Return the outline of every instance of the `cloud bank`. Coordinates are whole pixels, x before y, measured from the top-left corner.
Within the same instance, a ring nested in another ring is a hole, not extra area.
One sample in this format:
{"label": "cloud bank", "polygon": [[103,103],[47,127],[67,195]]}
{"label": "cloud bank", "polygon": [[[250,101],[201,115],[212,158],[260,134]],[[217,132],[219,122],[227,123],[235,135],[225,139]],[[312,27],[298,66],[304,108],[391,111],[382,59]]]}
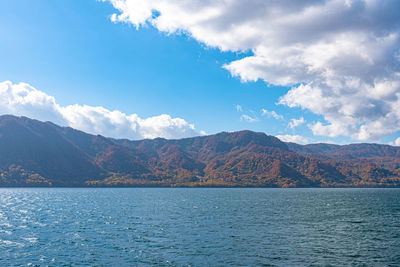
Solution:
{"label": "cloud bank", "polygon": [[0,82],[0,114],[10,114],[28,117],[51,122],[70,127],[94,134],[100,134],[109,137],[120,138],[137,139],[161,137],[168,138],[177,138],[188,137],[198,135],[193,124],[191,124],[180,118],[173,118],[166,114],[143,119],[136,114],[127,115],[117,110],[112,111],[100,106],[96,107],[85,105],[78,105],[60,106],[56,101],[54,97],[50,96],[26,83],[22,83],[14,84],[10,81]]}
{"label": "cloud bank", "polygon": [[341,135],[348,136],[360,140],[374,140],[400,130],[400,1],[394,0],[313,0],[307,1],[243,0],[187,0],[183,1],[169,0],[109,0],[119,12],[111,16],[111,21],[131,23],[137,28],[149,23],[159,30],[168,34],[183,32],[210,47],[216,47],[223,51],[252,51],[253,55],[229,63],[223,67],[244,81],[264,80],[268,84],[292,87],[287,94],[281,97],[280,104],[309,110],[325,119],[309,125],[315,135],[335,137]]}

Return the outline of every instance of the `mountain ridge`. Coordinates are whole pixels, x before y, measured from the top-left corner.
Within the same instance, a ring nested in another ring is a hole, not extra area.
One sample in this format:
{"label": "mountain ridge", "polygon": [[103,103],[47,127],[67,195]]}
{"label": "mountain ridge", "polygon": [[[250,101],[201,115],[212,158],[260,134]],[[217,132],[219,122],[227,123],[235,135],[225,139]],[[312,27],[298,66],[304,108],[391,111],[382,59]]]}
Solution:
{"label": "mountain ridge", "polygon": [[184,186],[193,187],[209,186],[238,187],[400,187],[400,148],[387,145],[373,144],[357,144],[343,145],[319,144],[301,145],[293,143],[286,143],[273,136],[247,130],[235,132],[223,132],[213,135],[169,140],[161,138],[138,140],[116,139],[90,134],[67,127],[62,127],[50,122],[43,122],[25,117],[18,117],[11,115],[2,115],[0,119],[0,186],[151,186],[174,187]]}

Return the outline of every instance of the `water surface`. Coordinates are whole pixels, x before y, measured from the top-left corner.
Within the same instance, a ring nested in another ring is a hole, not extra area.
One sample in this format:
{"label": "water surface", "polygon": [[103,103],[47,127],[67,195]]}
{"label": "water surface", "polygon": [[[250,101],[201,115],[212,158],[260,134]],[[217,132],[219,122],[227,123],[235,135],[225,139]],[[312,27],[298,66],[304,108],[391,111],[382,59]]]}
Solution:
{"label": "water surface", "polygon": [[53,266],[68,265],[118,265],[223,266],[230,265],[241,266],[363,266],[400,266],[400,189],[168,189],[164,188],[98,189],[38,189],[0,189],[0,266],[25,265]]}

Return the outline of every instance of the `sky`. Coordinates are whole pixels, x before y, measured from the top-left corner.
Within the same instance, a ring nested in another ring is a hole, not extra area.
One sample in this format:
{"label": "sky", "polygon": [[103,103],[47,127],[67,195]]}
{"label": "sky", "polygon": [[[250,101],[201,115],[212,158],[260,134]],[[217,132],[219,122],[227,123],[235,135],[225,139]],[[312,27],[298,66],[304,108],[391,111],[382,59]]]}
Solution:
{"label": "sky", "polygon": [[400,12],[400,1],[346,0],[279,1],[269,0],[198,0],[176,1],[172,0],[48,1],[15,0],[0,2],[0,114],[11,114],[49,121],[95,134],[118,138],[138,139],[159,137],[178,138],[248,129],[276,136],[282,140],[303,143],[325,142],[342,144],[358,142],[374,142],[400,145]]}

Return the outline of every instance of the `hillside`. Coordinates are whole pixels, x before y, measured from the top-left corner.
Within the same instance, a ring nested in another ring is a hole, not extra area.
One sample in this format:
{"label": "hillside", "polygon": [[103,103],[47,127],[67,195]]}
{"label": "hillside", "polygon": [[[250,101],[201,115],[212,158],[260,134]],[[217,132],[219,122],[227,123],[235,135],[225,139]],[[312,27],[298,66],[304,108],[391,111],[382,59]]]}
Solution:
{"label": "hillside", "polygon": [[341,186],[364,187],[400,187],[400,148],[377,144],[353,144],[344,146],[325,144],[300,145],[292,143],[284,143],[275,137],[260,133],[245,131],[219,134],[174,140],[168,140],[160,138],[139,141],[121,140],[92,135],[67,127],[61,127],[49,122],[42,122],[24,117],[5,115],[0,117],[0,186],[186,186],[269,187],[334,187]]}

